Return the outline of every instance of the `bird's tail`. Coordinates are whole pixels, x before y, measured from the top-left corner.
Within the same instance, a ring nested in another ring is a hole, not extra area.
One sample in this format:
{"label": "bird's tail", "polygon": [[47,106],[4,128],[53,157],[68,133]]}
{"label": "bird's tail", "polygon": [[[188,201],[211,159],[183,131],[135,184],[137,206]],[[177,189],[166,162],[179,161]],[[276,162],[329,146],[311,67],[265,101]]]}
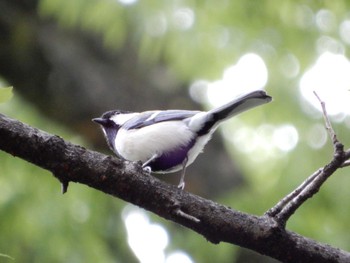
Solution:
{"label": "bird's tail", "polygon": [[207,119],[204,126],[199,132],[199,134],[205,134],[215,127],[221,122],[238,114],[245,111],[263,104],[269,103],[272,99],[269,95],[267,95],[265,91],[261,90],[257,90],[241,96],[230,102],[218,108],[209,111],[207,115]]}

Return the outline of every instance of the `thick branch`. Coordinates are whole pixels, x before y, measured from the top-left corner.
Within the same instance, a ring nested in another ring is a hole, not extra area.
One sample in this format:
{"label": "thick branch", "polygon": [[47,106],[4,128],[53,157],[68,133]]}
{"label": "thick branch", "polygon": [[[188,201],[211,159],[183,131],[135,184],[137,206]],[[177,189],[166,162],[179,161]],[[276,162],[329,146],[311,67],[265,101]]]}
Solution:
{"label": "thick branch", "polygon": [[350,262],[350,253],[317,242],[281,228],[268,216],[259,217],[239,212],[192,194],[182,191],[151,176],[145,175],[139,165],[101,154],[67,142],[61,138],[41,131],[19,122],[6,117],[0,114],[0,149],[19,157],[50,171],[62,182],[76,182],[84,184],[144,208],[160,216],[180,224],[197,232],[213,243],[227,242],[251,249],[285,262]]}

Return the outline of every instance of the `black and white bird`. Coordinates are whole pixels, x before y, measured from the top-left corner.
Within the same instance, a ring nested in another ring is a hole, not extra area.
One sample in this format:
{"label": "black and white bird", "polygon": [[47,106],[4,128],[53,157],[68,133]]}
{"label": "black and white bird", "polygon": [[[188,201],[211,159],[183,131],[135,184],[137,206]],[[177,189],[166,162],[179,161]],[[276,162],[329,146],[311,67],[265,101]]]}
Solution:
{"label": "black and white bird", "polygon": [[259,90],[241,96],[226,104],[220,107],[207,112],[203,111],[175,110],[159,110],[140,112],[133,112],[118,110],[114,110],[106,112],[99,118],[94,118],[93,121],[101,125],[103,131],[109,146],[116,155],[130,161],[141,161],[145,170],[156,173],[169,173],[178,171],[182,171],[180,182],[178,187],[183,189],[185,185],[184,179],[186,167],[193,163],[196,158],[202,151],[216,129],[221,122],[240,113],[263,104],[270,102],[273,99],[263,91]]}

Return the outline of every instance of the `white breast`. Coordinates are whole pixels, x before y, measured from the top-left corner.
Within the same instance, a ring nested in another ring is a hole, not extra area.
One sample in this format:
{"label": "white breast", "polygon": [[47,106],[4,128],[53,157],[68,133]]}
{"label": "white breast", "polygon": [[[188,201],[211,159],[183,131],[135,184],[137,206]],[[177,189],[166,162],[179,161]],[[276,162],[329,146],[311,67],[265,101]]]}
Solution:
{"label": "white breast", "polygon": [[173,121],[171,122],[162,122],[138,129],[128,130],[121,129],[118,133],[115,140],[115,145],[118,153],[128,160],[145,162],[146,161],[156,154],[161,154],[165,152],[169,152],[177,147],[186,145],[195,135],[187,126],[183,121]]}

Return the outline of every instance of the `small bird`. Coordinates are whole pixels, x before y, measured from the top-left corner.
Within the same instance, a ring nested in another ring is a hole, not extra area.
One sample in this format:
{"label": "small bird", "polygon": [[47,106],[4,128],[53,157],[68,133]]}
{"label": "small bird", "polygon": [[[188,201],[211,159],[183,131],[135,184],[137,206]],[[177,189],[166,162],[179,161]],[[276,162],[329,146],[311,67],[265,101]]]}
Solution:
{"label": "small bird", "polygon": [[193,163],[196,158],[202,151],[216,129],[221,122],[240,113],[260,105],[270,102],[273,99],[262,90],[258,90],[243,95],[224,105],[215,109],[208,111],[170,110],[159,110],[140,112],[134,112],[119,110],[114,110],[106,112],[99,118],[97,118],[91,120],[101,125],[104,134],[107,142],[112,151],[118,156],[129,161],[141,161],[143,169],[148,172],[161,173],[170,173],[182,170],[180,182],[178,187],[184,190],[185,182],[185,173],[186,167]]}

